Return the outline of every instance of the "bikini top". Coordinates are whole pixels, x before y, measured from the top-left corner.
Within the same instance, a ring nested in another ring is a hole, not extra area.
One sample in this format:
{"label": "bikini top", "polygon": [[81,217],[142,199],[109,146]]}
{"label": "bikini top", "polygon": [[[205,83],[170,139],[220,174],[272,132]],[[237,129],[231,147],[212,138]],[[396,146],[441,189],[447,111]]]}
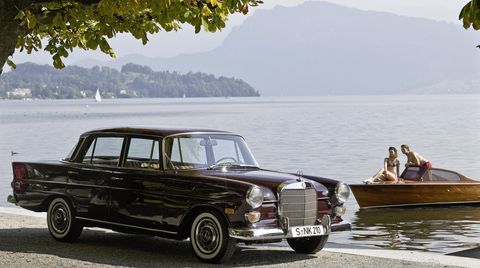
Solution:
{"label": "bikini top", "polygon": [[396,167],[397,165],[396,160],[393,160],[393,161],[389,159],[387,159],[387,166],[390,167]]}

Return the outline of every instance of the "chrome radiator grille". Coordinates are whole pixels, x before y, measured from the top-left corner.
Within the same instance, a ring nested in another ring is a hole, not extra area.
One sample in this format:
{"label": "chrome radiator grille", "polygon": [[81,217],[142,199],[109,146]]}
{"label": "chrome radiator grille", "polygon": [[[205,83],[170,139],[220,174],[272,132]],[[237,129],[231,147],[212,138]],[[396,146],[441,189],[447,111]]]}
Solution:
{"label": "chrome radiator grille", "polygon": [[292,189],[292,187],[285,187],[289,189],[284,189],[280,192],[279,197],[279,211],[281,218],[289,218],[289,225],[293,226],[314,225],[316,221],[317,217],[317,201],[316,190],[312,188],[308,189]]}

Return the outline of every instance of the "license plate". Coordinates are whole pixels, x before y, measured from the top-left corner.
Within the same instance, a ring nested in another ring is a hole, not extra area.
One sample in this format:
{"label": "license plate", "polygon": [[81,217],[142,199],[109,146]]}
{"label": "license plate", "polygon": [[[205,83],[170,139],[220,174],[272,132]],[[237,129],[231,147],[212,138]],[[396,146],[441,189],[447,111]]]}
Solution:
{"label": "license plate", "polygon": [[313,226],[305,226],[293,227],[291,228],[291,232],[293,237],[300,237],[317,236],[324,235],[325,233],[324,227],[321,225],[317,225]]}

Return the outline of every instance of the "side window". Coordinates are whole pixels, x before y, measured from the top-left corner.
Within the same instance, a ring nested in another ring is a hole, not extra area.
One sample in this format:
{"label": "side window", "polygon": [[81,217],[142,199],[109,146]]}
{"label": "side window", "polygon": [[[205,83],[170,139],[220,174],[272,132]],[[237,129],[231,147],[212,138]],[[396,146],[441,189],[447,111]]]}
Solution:
{"label": "side window", "polygon": [[134,168],[160,169],[160,157],[159,148],[160,144],[158,140],[142,138],[131,138],[128,152],[125,167]]}
{"label": "side window", "polygon": [[119,161],[123,143],[124,137],[98,137],[92,141],[84,157],[82,162],[88,164],[108,165],[113,166],[117,166]]}

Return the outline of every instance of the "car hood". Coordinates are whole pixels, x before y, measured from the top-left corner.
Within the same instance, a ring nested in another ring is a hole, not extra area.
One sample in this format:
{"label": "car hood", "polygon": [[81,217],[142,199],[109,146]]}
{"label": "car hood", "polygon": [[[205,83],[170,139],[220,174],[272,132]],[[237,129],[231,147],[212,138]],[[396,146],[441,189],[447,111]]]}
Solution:
{"label": "car hood", "polygon": [[[208,171],[208,175],[216,177],[220,177],[225,178],[242,181],[250,183],[268,188],[276,195],[278,186],[285,182],[292,181],[297,181],[300,177],[299,175],[267,170],[260,169],[250,170],[238,170],[230,169],[226,171],[216,170],[212,170]],[[302,180],[312,183],[317,191],[322,192],[328,189],[323,185],[313,180],[308,179],[304,177],[301,177]]]}

